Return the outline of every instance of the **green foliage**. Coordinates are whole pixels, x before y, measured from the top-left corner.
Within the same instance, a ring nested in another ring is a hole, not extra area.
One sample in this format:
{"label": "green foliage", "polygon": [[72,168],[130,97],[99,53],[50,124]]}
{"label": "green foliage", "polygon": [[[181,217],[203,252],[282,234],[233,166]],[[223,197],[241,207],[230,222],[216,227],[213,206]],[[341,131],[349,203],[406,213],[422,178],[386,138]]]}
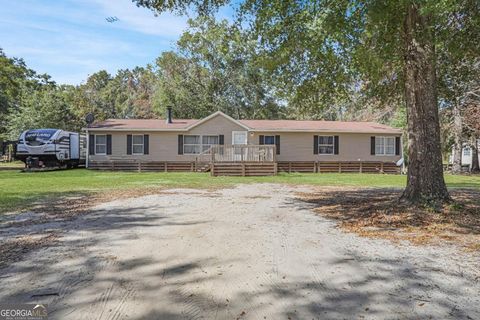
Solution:
{"label": "green foliage", "polygon": [[22,106],[22,101],[25,97],[27,92],[32,92],[46,86],[51,86],[55,84],[50,79],[48,75],[38,75],[32,70],[28,68],[22,59],[12,58],[7,57],[0,47],[0,138],[6,138],[9,134],[7,130],[8,126],[8,120],[10,113],[15,112]]}
{"label": "green foliage", "polygon": [[7,117],[7,124],[8,138],[12,140],[17,139],[20,133],[25,130],[35,128],[61,128],[65,130],[79,131],[81,128],[81,122],[76,116],[73,110],[72,95],[73,87],[69,86],[58,86],[45,86],[40,89],[24,91],[19,99],[19,107],[13,110]]}
{"label": "green foliage", "polygon": [[279,107],[274,93],[274,89],[264,68],[256,54],[257,43],[235,25],[229,25],[226,20],[218,22],[212,17],[202,17],[189,21],[189,28],[181,37],[177,44],[177,52],[164,52],[157,61],[159,76],[158,104],[164,108],[168,105],[174,105],[177,117],[203,117],[215,111],[220,110],[237,118],[275,118],[279,116]]}

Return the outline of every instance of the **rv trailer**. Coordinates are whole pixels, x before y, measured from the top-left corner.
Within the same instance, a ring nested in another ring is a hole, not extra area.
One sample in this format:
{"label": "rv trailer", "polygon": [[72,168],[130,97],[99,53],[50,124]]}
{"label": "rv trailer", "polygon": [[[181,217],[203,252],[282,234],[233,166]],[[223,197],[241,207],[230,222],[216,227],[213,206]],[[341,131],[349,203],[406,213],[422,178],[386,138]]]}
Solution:
{"label": "rv trailer", "polygon": [[16,152],[16,158],[24,162],[27,168],[56,168],[54,167],[67,168],[77,167],[85,163],[86,153],[86,137],[75,132],[70,132],[58,129],[35,129],[25,131],[20,135]]}

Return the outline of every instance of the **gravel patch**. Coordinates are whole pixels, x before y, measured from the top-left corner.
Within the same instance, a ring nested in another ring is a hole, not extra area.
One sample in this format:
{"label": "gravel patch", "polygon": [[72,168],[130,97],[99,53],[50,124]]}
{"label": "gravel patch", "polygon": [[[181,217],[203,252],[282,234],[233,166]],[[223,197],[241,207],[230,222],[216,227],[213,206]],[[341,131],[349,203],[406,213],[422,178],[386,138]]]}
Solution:
{"label": "gravel patch", "polygon": [[229,189],[207,191],[187,189],[170,190],[163,193],[111,201],[96,206],[87,213],[62,223],[63,236],[52,245],[35,250],[22,259],[0,270],[0,301],[49,303],[50,319],[352,319],[480,319],[479,255],[466,253],[449,246],[412,246],[405,243],[395,244],[385,240],[364,238],[340,230],[334,222],[314,213],[314,206],[298,199],[298,192],[312,192],[310,188],[268,184],[248,184]]}

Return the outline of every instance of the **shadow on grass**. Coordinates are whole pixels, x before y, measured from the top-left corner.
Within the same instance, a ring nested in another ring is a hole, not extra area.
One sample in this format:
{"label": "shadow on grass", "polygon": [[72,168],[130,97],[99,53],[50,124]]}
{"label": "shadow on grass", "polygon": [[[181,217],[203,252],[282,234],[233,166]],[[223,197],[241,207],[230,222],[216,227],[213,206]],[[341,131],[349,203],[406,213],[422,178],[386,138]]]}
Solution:
{"label": "shadow on grass", "polygon": [[323,216],[338,221],[341,228],[364,236],[385,238],[393,240],[408,240],[414,243],[447,243],[459,245],[467,249],[478,250],[478,244],[480,240],[480,192],[472,189],[452,189],[451,194],[456,203],[452,205],[446,205],[438,213],[428,208],[422,208],[407,205],[398,201],[402,191],[393,189],[359,189],[357,190],[339,190],[316,193],[300,194],[300,200],[313,206],[313,210]]}

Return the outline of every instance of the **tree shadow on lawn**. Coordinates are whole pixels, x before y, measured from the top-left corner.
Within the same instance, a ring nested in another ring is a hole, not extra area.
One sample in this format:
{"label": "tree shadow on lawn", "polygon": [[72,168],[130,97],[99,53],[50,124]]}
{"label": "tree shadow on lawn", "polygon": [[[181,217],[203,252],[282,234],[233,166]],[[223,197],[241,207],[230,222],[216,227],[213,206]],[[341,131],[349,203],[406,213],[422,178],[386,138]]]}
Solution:
{"label": "tree shadow on lawn", "polygon": [[448,243],[458,245],[468,250],[480,251],[480,191],[469,189],[459,189],[451,190],[451,194],[455,201],[453,205],[446,205],[439,211],[435,211],[429,208],[421,208],[405,204],[398,201],[402,190],[392,189],[341,189],[339,190],[324,190],[320,192],[299,194],[299,199],[313,206],[313,210],[318,214],[338,222],[340,227],[346,231],[353,232],[363,236],[385,238],[396,241],[405,240],[418,244]]}

